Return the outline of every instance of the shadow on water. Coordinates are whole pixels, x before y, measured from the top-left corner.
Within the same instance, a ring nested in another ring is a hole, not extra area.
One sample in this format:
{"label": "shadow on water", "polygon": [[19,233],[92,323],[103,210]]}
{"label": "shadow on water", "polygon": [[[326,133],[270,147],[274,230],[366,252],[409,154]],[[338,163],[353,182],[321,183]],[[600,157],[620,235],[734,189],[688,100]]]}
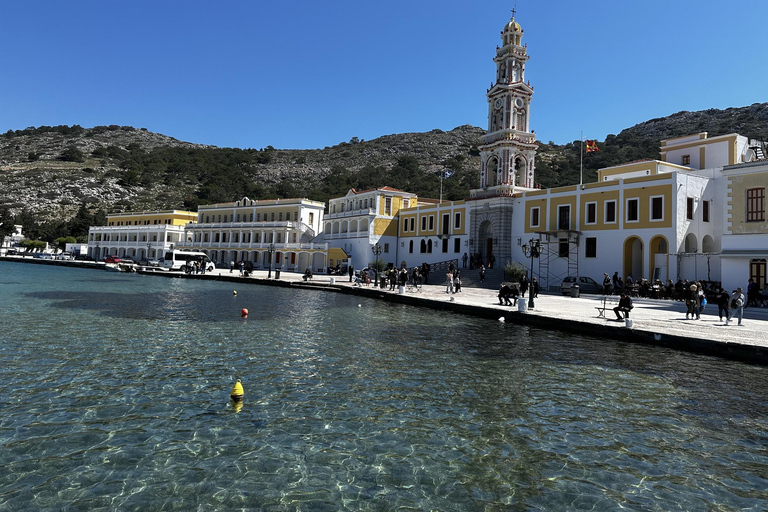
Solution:
{"label": "shadow on water", "polygon": [[57,308],[68,310],[87,310],[116,319],[137,319],[175,321],[202,321],[209,322],[222,321],[223,319],[213,308],[207,307],[205,296],[199,292],[164,292],[120,293],[92,292],[41,291],[24,293],[27,298],[52,301],[51,306]]}

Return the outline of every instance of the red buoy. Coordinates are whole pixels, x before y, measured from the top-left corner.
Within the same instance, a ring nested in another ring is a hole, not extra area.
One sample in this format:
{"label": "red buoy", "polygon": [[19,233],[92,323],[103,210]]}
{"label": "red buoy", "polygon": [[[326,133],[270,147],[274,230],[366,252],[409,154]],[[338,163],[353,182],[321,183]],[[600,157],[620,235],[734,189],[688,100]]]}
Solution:
{"label": "red buoy", "polygon": [[248,316],[248,310],[245,308],[244,307],[241,311],[241,317],[245,318],[246,317]]}

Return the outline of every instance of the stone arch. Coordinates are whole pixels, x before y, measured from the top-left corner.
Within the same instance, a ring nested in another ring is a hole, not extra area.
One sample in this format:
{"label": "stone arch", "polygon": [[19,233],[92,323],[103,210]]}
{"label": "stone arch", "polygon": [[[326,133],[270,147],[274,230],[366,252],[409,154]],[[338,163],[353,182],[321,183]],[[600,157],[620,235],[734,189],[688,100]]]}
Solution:
{"label": "stone arch", "polygon": [[498,185],[499,162],[497,157],[493,154],[486,163],[486,173],[485,188]]}
{"label": "stone arch", "polygon": [[631,272],[635,280],[639,280],[645,276],[644,272],[643,257],[643,242],[638,236],[630,236],[625,241],[623,245],[623,277],[626,277]]}
{"label": "stone arch", "polygon": [[705,235],[702,240],[702,253],[711,253],[718,252],[715,241],[711,235]]}
{"label": "stone arch", "polygon": [[659,279],[665,282],[669,277],[669,245],[667,239],[662,235],[657,235],[652,238],[649,244],[649,257],[651,273],[650,279]]}
{"label": "stone arch", "polygon": [[518,155],[514,158],[512,167],[513,171],[513,185],[518,186],[525,186],[526,180],[527,165],[527,161],[524,156]]}
{"label": "stone arch", "polygon": [[696,235],[690,232],[685,238],[684,245],[684,253],[694,253],[698,252],[698,241]]}

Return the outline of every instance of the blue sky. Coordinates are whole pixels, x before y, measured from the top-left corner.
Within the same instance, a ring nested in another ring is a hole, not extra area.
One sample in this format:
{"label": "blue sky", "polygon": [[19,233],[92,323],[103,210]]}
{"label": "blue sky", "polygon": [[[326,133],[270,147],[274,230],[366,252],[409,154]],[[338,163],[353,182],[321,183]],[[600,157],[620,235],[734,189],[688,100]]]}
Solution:
{"label": "blue sky", "polygon": [[0,132],[40,125],[131,125],[191,142],[243,148],[315,149],[357,138],[368,140],[387,134],[451,129],[464,123],[487,128],[485,93],[496,73],[493,59],[500,32],[515,6],[530,56],[525,76],[535,89],[530,122],[540,141],[564,143],[584,137],[601,140],[639,122],[685,110],[738,107],[767,101],[768,76],[761,12],[713,0],[591,1],[410,0],[317,2],[156,0],[26,1],[0,3],[0,70]]}

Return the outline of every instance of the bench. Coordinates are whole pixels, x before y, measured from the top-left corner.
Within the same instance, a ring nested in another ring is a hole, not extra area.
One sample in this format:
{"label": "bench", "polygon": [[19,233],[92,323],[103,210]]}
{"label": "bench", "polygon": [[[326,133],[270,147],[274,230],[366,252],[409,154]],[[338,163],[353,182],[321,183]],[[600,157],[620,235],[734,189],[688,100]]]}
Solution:
{"label": "bench", "polygon": [[602,300],[602,306],[595,307],[598,311],[598,318],[605,318],[605,310],[613,310],[614,307],[618,306],[618,299],[611,296],[603,296],[601,300]]}

